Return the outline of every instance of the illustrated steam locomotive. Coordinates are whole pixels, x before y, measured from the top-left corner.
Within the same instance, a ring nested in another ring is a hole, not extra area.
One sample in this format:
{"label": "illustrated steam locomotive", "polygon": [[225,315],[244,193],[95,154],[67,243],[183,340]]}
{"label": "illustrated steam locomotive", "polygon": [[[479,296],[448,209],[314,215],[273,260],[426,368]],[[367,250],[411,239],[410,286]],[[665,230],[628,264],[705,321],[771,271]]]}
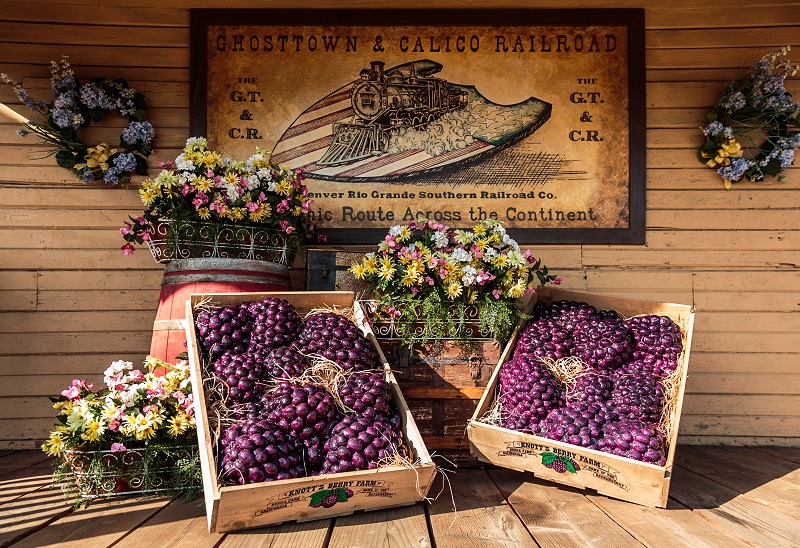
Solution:
{"label": "illustrated steam locomotive", "polygon": [[353,84],[350,93],[354,115],[351,122],[334,124],[333,141],[322,158],[315,163],[319,165],[332,166],[345,164],[369,157],[383,154],[388,149],[390,137],[402,127],[420,129],[447,112],[464,109],[468,103],[467,91],[449,88],[446,80],[428,76],[442,69],[440,64],[427,61],[405,65],[384,73],[384,62],[373,61],[370,68],[360,71],[360,79]]}

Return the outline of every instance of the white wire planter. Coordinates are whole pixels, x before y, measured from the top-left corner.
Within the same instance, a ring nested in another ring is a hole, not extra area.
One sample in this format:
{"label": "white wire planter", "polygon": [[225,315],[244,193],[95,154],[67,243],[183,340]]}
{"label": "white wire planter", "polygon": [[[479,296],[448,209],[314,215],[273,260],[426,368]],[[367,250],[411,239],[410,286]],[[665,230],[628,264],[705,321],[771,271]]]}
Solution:
{"label": "white wire planter", "polygon": [[243,259],[273,262],[291,266],[297,252],[302,246],[302,237],[289,235],[282,231],[270,228],[190,221],[179,221],[168,219],[160,219],[153,226],[153,231],[147,243],[155,261],[162,264],[175,259],[204,258],[220,258]]}

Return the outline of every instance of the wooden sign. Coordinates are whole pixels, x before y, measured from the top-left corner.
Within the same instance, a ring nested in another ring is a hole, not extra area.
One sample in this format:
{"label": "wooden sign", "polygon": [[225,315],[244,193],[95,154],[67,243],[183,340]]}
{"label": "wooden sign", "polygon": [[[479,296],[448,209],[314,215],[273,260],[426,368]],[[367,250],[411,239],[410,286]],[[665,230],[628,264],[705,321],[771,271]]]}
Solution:
{"label": "wooden sign", "polygon": [[390,226],[426,217],[454,227],[470,227],[485,217],[500,220],[520,243],[644,243],[645,178],[644,15],[639,9],[579,10],[198,10],[191,11],[192,81],[192,135],[208,137],[211,146],[232,157],[246,159],[257,146],[270,152],[279,164],[304,171],[313,200],[312,216],[331,243],[375,244]]}

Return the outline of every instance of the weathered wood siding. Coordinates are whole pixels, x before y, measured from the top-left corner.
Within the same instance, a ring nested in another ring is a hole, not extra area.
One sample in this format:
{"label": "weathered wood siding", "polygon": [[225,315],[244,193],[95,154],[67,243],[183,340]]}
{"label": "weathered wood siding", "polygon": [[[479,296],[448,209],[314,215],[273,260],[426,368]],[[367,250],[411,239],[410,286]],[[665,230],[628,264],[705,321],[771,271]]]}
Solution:
{"label": "weathered wood siding", "polygon": [[[564,287],[643,299],[695,304],[697,319],[681,433],[683,443],[800,444],[800,167],[790,168],[787,181],[737,185],[726,193],[714,172],[699,165],[694,157],[705,110],[715,102],[724,82],[742,67],[785,44],[800,46],[800,1],[734,0],[716,8],[693,0],[569,1],[555,5],[552,1],[391,0],[380,7],[426,8],[547,7],[646,7],[647,64],[647,243],[643,246],[550,246],[537,250],[549,266],[565,276]],[[143,250],[131,258],[121,256],[118,226],[141,208],[136,189],[83,186],[49,160],[36,160],[42,151],[34,139],[22,140],[15,133],[18,126],[0,117],[0,433],[0,448],[29,448],[46,435],[54,416],[46,396],[58,393],[77,377],[99,381],[107,364],[118,358],[140,362],[148,349],[162,271]],[[5,0],[0,11],[0,69],[44,98],[48,96],[49,62],[67,54],[81,79],[98,76],[123,77],[148,97],[148,119],[156,126],[158,149],[150,164],[173,158],[188,136],[189,7],[288,7],[285,2],[160,0]],[[377,7],[376,3],[353,0],[295,2],[296,7]],[[1,85],[0,101],[25,114],[9,86]],[[796,79],[789,88],[800,93]]]}

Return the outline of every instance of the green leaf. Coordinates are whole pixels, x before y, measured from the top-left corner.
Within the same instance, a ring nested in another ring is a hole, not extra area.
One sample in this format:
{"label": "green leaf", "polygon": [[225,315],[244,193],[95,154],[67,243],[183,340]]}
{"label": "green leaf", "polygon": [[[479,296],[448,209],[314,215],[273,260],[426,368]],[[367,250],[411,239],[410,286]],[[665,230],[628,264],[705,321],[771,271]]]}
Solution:
{"label": "green leaf", "polygon": [[94,122],[98,122],[104,119],[105,115],[105,110],[101,109],[89,109],[89,118]]}
{"label": "green leaf", "polygon": [[176,356],[176,359],[181,360],[188,360],[188,352],[182,352]]}
{"label": "green leaf", "polygon": [[134,156],[136,160],[136,166],[134,172],[140,175],[147,175],[147,165],[145,160],[141,155],[135,154]]}
{"label": "green leaf", "polygon": [[711,123],[715,121],[717,121],[718,118],[716,114],[712,112],[708,112],[705,116],[709,123]]}
{"label": "green leaf", "polygon": [[309,505],[320,504],[324,498],[333,493],[329,490],[323,490],[313,493],[311,496]]}
{"label": "green leaf", "polygon": [[76,163],[74,155],[69,152],[65,150],[59,150],[55,155],[57,163],[60,167],[69,169],[73,167]]}
{"label": "green leaf", "polygon": [[551,464],[557,460],[559,458],[553,453],[546,452],[541,454],[542,458],[542,464]]}
{"label": "green leaf", "polygon": [[347,502],[348,500],[347,493],[343,490],[339,490],[341,491],[337,493],[337,501],[340,502]]}
{"label": "green leaf", "polygon": [[574,465],[571,461],[567,461],[566,464],[566,469],[571,473],[577,473],[577,471]]}

